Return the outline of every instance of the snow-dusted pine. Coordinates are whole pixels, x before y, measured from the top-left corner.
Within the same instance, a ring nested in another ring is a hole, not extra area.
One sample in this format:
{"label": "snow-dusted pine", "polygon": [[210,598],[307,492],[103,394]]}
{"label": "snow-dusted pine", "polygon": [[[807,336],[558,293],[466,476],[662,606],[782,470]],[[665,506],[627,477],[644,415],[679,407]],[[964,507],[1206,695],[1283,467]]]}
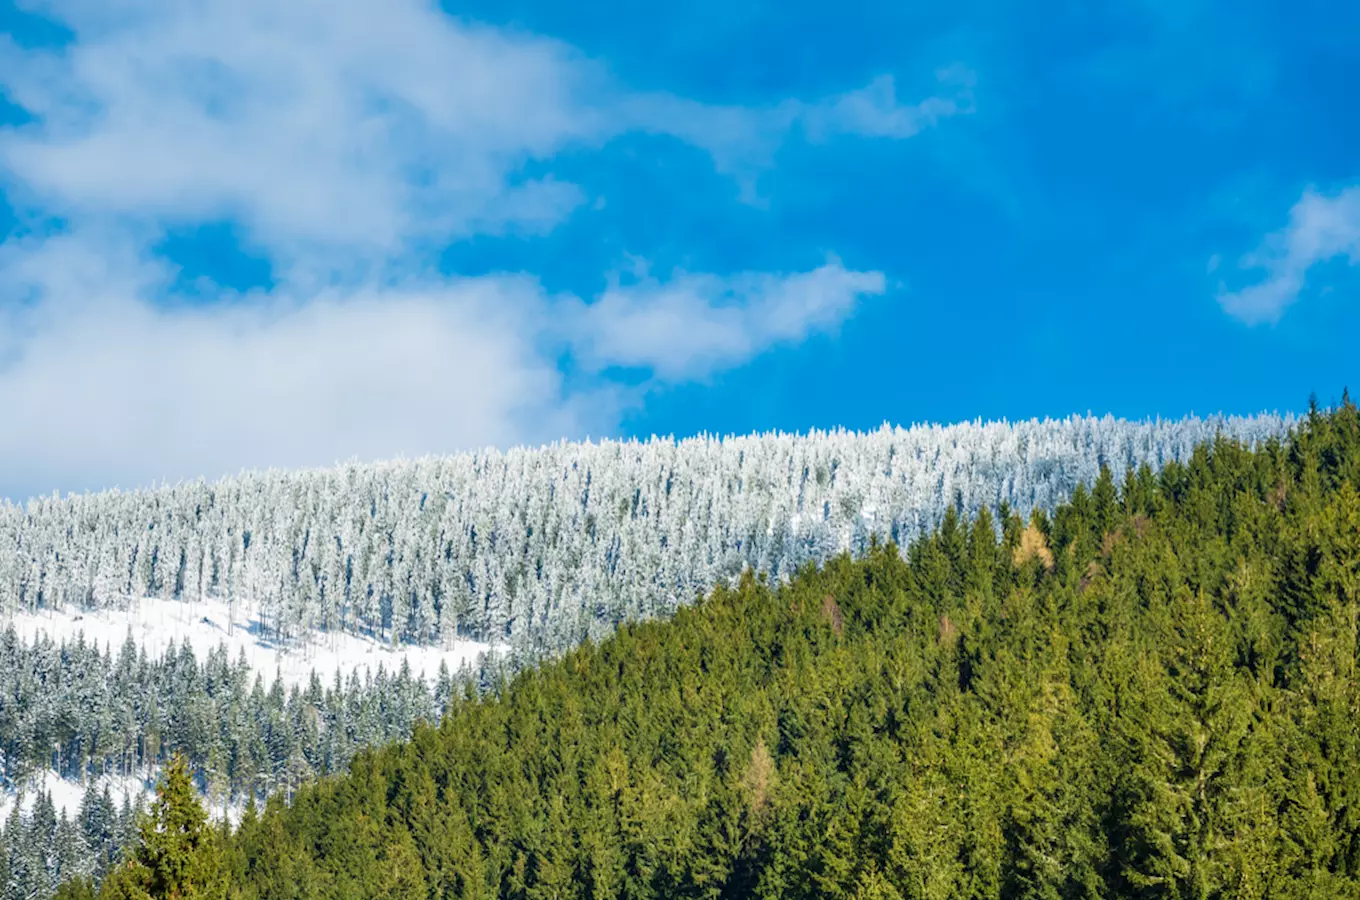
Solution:
{"label": "snow-dusted pine", "polygon": [[147,490],[46,498],[0,506],[0,612],[117,606],[140,596],[248,605],[272,639],[288,641],[316,630],[425,645],[473,639],[541,652],[607,633],[621,619],[667,613],[749,566],[777,578],[841,551],[859,552],[873,536],[905,547],[953,506],[966,514],[1005,503],[1022,514],[1058,503],[1107,464],[1118,477],[1128,468],[1186,458],[1195,444],[1221,433],[1252,443],[1286,432],[1292,418],[1265,415],[1145,422],[1098,418],[882,429],[872,432],[581,443],[289,472],[273,471]]}

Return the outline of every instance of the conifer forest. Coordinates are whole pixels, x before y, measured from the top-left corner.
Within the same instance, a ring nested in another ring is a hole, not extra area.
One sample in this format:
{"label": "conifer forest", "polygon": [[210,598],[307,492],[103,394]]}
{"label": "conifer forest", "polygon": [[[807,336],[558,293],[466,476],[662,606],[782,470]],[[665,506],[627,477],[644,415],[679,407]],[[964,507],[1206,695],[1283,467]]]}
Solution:
{"label": "conifer forest", "polygon": [[[363,629],[387,643],[439,642],[442,625],[513,649],[428,679],[406,668],[319,673],[290,686],[217,649],[197,657],[187,643],[158,655],[136,645],[0,636],[0,761],[13,798],[0,831],[0,881],[6,898],[693,897],[1360,897],[1360,413],[1348,398],[1300,417],[1125,424],[1113,420],[631,445],[563,445],[532,453],[453,458],[53,500],[7,509],[5,601],[12,611],[94,609],[161,593],[181,604],[269,580],[273,640],[325,640],[326,629]],[[480,599],[444,607],[455,580]]]}

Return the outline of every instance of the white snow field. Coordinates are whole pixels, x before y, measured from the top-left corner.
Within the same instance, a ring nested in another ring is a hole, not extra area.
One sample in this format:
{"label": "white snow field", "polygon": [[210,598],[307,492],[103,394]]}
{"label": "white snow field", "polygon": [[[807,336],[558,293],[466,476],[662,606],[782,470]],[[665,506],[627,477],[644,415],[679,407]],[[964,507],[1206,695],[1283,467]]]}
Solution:
{"label": "white snow field", "polygon": [[[74,780],[60,777],[53,771],[48,770],[31,776],[22,786],[6,785],[0,791],[0,823],[7,819],[16,800],[20,800],[21,811],[25,814],[31,813],[40,792],[50,794],[56,813],[60,816],[64,813],[68,819],[78,815],[87,786]],[[130,802],[140,793],[148,802],[154,794],[155,774],[150,779],[112,774],[91,778],[87,784],[99,790],[107,786],[114,804],[121,806],[126,797]]]}
{"label": "white snow field", "polygon": [[262,628],[258,609],[239,602],[233,606],[221,600],[184,601],[148,597],[130,601],[125,608],[103,608],[92,611],[23,611],[0,619],[0,629],[10,622],[20,637],[30,642],[43,632],[53,641],[73,642],[81,634],[86,642],[118,651],[128,636],[152,658],[188,643],[199,661],[223,643],[233,663],[243,654],[253,670],[270,682],[277,674],[287,687],[306,686],[314,670],[327,686],[337,671],[344,679],[354,670],[376,672],[380,665],[389,672],[397,672],[405,661],[413,676],[422,676],[430,683],[437,677],[442,662],[452,674],[464,666],[475,666],[480,656],[492,652],[491,644],[459,639],[444,645],[395,645],[346,632],[312,632],[308,640],[283,646],[273,641]]}
{"label": "white snow field", "polygon": [[[198,660],[225,643],[233,663],[243,654],[253,670],[270,683],[277,675],[287,687],[306,687],[313,670],[327,686],[337,671],[344,680],[353,671],[375,673],[380,666],[394,673],[407,663],[412,676],[423,676],[428,684],[437,679],[442,662],[454,674],[463,666],[474,666],[481,655],[496,652],[489,644],[459,639],[446,646],[397,646],[353,634],[314,632],[310,641],[282,647],[263,636],[258,610],[239,603],[233,609],[223,600],[186,601],[144,598],[132,601],[124,608],[105,608],[94,611],[58,611],[22,612],[0,619],[0,629],[11,624],[22,639],[30,642],[42,633],[54,641],[72,642],[80,637],[117,652],[128,636],[152,658],[188,642]],[[56,811],[73,818],[78,812],[87,786],[49,770],[34,774],[20,785],[0,784],[0,823],[4,822],[17,799],[24,814],[30,814],[40,792],[50,793]],[[110,774],[91,780],[98,790],[108,783],[115,805],[140,794],[150,802],[159,770],[140,777]],[[238,800],[224,811],[235,822],[245,807]],[[217,820],[224,812],[222,805],[211,804],[210,815]]]}

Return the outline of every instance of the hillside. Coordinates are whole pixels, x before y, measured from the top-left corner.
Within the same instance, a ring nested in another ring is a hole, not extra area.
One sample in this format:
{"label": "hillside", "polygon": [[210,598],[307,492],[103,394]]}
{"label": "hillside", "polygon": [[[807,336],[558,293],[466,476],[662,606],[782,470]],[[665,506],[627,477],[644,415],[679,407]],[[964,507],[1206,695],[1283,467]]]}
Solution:
{"label": "hillside", "polygon": [[749,567],[777,578],[840,552],[862,553],[873,537],[906,546],[953,508],[969,515],[1005,504],[1021,513],[1050,508],[1107,465],[1115,472],[1185,459],[1194,445],[1221,432],[1251,442],[1282,434],[1291,419],[1266,415],[1133,423],[1107,417],[808,434],[567,444],[300,472],[268,472],[152,490],[34,499],[24,506],[0,505],[0,612],[119,606],[141,597],[245,604],[271,642],[306,642],[317,630],[355,634],[383,641],[434,644],[470,639],[510,647],[518,658],[535,659],[608,634],[619,621],[669,613]]}
{"label": "hillside", "polygon": [[[637,623],[517,677],[498,697],[458,699],[438,727],[418,727],[412,740],[357,756],[348,775],[323,780],[248,816],[229,838],[202,834],[191,872],[214,896],[253,897],[1360,897],[1360,687],[1356,683],[1360,604],[1360,415],[1349,402],[1331,413],[1312,413],[1291,438],[1252,449],[1220,440],[1155,474],[1145,469],[1118,487],[1108,472],[1051,514],[993,522],[985,511],[969,521],[951,512],[905,555],[879,544],[858,561],[842,555],[781,585],[750,576],[665,622]],[[102,897],[116,897],[159,870],[146,854],[105,882]]]}
{"label": "hillside", "polygon": [[[1095,418],[734,439],[582,444],[308,472],[269,473],[157,490],[46,499],[0,510],[0,665],[0,808],[25,812],[3,828],[11,853],[48,843],[45,809],[80,824],[81,839],[24,877],[43,896],[64,872],[101,873],[128,829],[102,821],[109,805],[129,817],[170,754],[185,753],[214,815],[237,818],[249,799],[342,771],[360,748],[408,735],[415,720],[439,718],[455,686],[473,678],[484,691],[507,671],[568,651],[587,635],[607,636],[618,620],[663,615],[748,567],[784,580],[796,565],[820,562],[846,550],[862,556],[872,540],[909,542],[953,510],[1048,509],[1106,464],[1118,472],[1188,458],[1196,443],[1223,432],[1253,443],[1281,433],[1292,419],[1262,416],[1140,423]],[[464,589],[481,598],[476,617],[448,600]]]}

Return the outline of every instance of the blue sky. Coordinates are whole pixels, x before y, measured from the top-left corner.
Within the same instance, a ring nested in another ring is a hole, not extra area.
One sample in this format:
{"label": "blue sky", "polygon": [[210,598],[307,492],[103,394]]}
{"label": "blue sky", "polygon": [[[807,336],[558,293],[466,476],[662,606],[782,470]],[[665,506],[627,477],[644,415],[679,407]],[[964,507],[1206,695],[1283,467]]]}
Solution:
{"label": "blue sky", "polygon": [[579,437],[749,431],[1114,412],[1127,417],[1300,408],[1312,390],[1325,402],[1360,383],[1360,99],[1360,8],[1334,3],[970,3],[966,4],[699,2],[665,5],[485,0],[440,8],[413,0],[320,2],[111,0],[0,1],[0,189],[0,493],[18,496],[228,472]]}

